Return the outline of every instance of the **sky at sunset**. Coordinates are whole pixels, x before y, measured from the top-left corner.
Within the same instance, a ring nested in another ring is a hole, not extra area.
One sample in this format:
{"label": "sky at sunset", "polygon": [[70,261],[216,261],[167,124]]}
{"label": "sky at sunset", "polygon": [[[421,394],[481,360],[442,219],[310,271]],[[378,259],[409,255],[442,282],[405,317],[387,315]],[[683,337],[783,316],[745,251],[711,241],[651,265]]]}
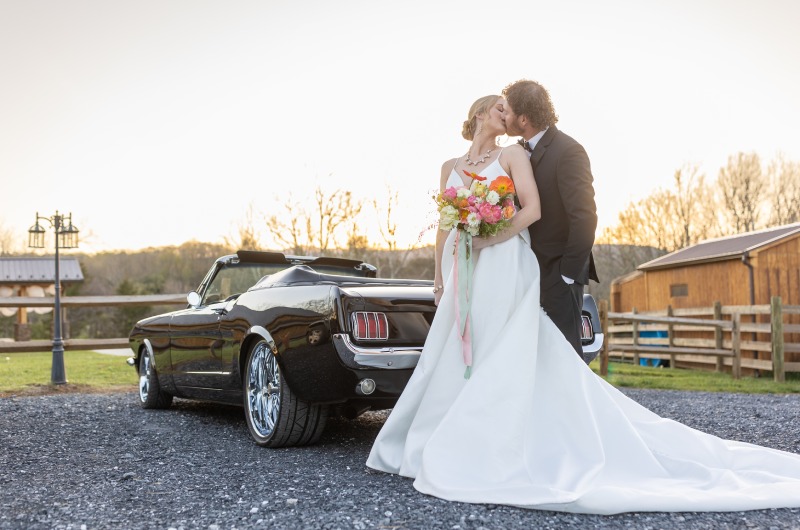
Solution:
{"label": "sky at sunset", "polygon": [[[537,79],[550,90],[563,130],[584,144],[593,165],[600,229],[613,224],[621,208],[661,187],[670,187],[674,171],[686,163],[698,163],[710,179],[738,151],[755,151],[767,161],[779,153],[800,161],[800,31],[800,2],[723,0],[508,2],[461,0],[352,1],[132,0],[0,0],[0,227],[20,234],[20,249],[36,213],[72,212],[86,252],[178,244],[190,240],[217,242],[233,234],[251,207],[261,234],[264,214],[283,213],[281,206],[292,196],[299,208],[315,187],[352,190],[359,199],[385,201],[388,185],[399,193],[401,242],[412,243],[433,217],[432,196],[443,160],[465,153],[468,145],[459,134],[471,102],[520,78]],[[377,215],[366,214],[363,225],[378,223]],[[433,242],[430,230],[421,241]]]}

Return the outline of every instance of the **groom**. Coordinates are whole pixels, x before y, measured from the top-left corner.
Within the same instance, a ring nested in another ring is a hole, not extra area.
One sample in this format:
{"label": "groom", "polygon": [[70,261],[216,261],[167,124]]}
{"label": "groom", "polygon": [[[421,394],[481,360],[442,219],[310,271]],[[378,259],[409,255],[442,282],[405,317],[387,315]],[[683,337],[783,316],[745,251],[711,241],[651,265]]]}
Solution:
{"label": "groom", "polygon": [[541,202],[542,218],[529,227],[532,248],[539,262],[541,275],[541,305],[577,352],[582,356],[581,333],[581,315],[584,287],[590,279],[598,282],[592,254],[597,218],[592,176],[588,156],[580,144],[556,128],[557,117],[547,90],[535,81],[521,80],[507,86],[502,92],[507,102],[504,115],[508,136],[522,136],[529,154]]}

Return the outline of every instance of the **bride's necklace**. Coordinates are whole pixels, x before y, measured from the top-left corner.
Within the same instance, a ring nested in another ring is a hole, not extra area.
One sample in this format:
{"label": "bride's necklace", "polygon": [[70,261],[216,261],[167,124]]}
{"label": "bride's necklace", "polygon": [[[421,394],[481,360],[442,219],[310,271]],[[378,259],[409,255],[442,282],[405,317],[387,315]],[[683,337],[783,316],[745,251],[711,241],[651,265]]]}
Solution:
{"label": "bride's necklace", "polygon": [[485,154],[481,156],[477,161],[471,161],[469,154],[469,150],[466,156],[466,162],[468,166],[476,166],[483,163],[489,157],[491,152],[494,151],[495,147],[487,150]]}

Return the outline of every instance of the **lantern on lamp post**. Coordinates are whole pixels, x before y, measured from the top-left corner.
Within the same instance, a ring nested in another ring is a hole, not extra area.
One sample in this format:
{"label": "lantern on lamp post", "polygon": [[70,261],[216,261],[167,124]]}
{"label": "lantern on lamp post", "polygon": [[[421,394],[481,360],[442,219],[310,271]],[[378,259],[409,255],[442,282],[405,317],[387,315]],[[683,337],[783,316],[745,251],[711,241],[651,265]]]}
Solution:
{"label": "lantern on lamp post", "polygon": [[60,298],[60,281],[59,248],[76,248],[78,244],[78,235],[79,231],[72,223],[72,214],[62,215],[57,212],[52,217],[43,217],[36,213],[35,223],[29,230],[29,241],[28,246],[34,248],[44,248],[46,230],[41,226],[40,221],[47,222],[54,231],[55,237],[55,294],[54,317],[54,329],[52,346],[51,384],[67,384],[64,363],[64,346],[61,329],[62,321]]}

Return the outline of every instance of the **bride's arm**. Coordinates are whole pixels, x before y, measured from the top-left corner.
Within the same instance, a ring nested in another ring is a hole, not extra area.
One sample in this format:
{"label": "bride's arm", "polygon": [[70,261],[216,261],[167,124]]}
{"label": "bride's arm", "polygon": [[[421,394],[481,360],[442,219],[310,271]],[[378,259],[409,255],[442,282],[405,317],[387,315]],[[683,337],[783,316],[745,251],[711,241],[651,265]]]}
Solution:
{"label": "bride's arm", "polygon": [[521,208],[512,218],[510,226],[493,236],[487,237],[473,237],[473,248],[479,249],[505,241],[517,235],[541,217],[541,207],[538,189],[535,182],[531,165],[527,152],[520,146],[514,145],[506,148],[503,152],[506,156],[508,167],[504,167],[508,172],[513,181],[516,192]]}
{"label": "bride's arm", "polygon": [[[435,303],[437,307],[443,293],[442,289],[444,285],[443,272],[441,267],[444,245],[449,234],[446,231],[440,230],[437,225],[436,231],[435,256],[435,276],[434,274]],[[440,191],[444,191],[450,172],[453,168],[455,160],[448,160],[441,166]]]}

